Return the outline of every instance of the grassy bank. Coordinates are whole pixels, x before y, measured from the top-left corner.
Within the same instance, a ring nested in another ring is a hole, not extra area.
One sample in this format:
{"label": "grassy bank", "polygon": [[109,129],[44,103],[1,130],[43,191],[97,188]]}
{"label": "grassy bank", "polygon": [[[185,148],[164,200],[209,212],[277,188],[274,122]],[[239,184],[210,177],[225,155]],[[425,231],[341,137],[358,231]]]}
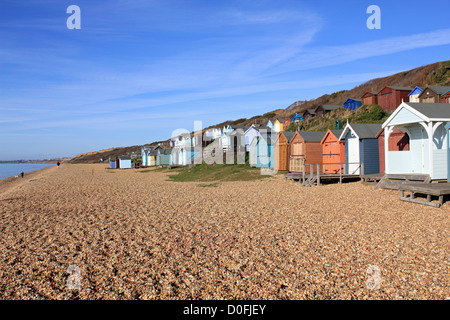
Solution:
{"label": "grassy bank", "polygon": [[[235,164],[231,165],[223,164],[218,164],[212,165],[203,164],[194,166],[191,168],[185,167],[176,169],[176,174],[168,176],[170,180],[179,182],[192,181],[199,181],[203,182],[216,181],[247,181],[264,179],[271,176],[267,175],[261,175],[261,170],[257,168],[253,168],[246,164]],[[167,169],[168,173],[172,171]]]}

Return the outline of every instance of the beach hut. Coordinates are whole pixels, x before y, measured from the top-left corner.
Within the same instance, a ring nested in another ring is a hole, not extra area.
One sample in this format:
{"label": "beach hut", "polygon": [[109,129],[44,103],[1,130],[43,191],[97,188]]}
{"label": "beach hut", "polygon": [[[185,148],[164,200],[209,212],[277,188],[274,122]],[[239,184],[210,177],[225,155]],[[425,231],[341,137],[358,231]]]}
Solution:
{"label": "beach hut", "polygon": [[440,99],[440,103],[450,103],[450,90],[441,95]]}
{"label": "beach hut", "polygon": [[364,94],[361,98],[362,101],[362,105],[368,105],[377,104],[378,101],[377,96],[377,92],[367,91],[369,92],[364,93]]}
{"label": "beach hut", "polygon": [[128,156],[119,156],[118,159],[119,164],[118,168],[123,169],[128,169],[132,168],[131,158]]}
{"label": "beach hut", "polygon": [[296,113],[293,117],[292,115],[291,122],[295,122],[294,123],[296,122],[303,121],[303,113]]}
{"label": "beach hut", "polygon": [[[386,139],[384,144],[385,150],[385,172],[388,174],[409,174],[413,173],[422,174],[428,174],[432,180],[448,179],[450,157],[449,153],[450,105],[446,103],[419,103],[403,102],[382,125]],[[389,151],[389,146],[386,141],[396,128],[408,133],[410,139],[408,151]]]}
{"label": "beach hut", "polygon": [[290,131],[284,131],[280,132],[274,143],[274,168],[279,171],[287,171],[289,164],[289,144],[291,140],[295,133]]}
{"label": "beach hut", "polygon": [[274,130],[274,125],[271,120],[268,120],[266,124],[264,125],[267,126],[269,128],[271,129],[269,130]]}
{"label": "beach hut", "polygon": [[315,115],[315,109],[307,109],[303,114],[303,120],[308,120],[314,117],[315,117],[316,113]]}
{"label": "beach hut", "polygon": [[165,166],[172,165],[172,149],[170,148],[158,148],[156,149],[157,153],[156,160],[156,165],[159,166]]}
{"label": "beach hut", "polygon": [[344,107],[340,105],[319,105],[314,111],[315,115],[318,116],[322,117],[326,114],[330,112],[339,108],[340,108]]}
{"label": "beach hut", "polygon": [[444,94],[450,90],[450,86],[436,86],[433,85],[426,87],[423,91],[419,96],[419,102],[424,103],[440,103],[440,96]]}
{"label": "beach hut", "polygon": [[194,152],[192,144],[192,139],[190,133],[185,133],[177,136],[171,139],[172,153],[172,165],[177,166],[182,166],[187,165],[192,163],[192,159]]}
{"label": "beach hut", "polygon": [[205,130],[205,137],[209,138],[212,141],[221,137],[222,133],[222,131],[220,128],[214,127]]}
{"label": "beach hut", "polygon": [[386,86],[378,92],[378,104],[383,110],[388,111],[393,111],[399,106],[402,101],[409,101],[409,95],[413,89],[413,88],[408,87]]}
{"label": "beach hut", "polygon": [[[408,134],[404,132],[399,129],[395,129],[389,136],[388,151],[409,151],[409,143],[410,139]],[[381,129],[377,136],[378,141],[379,157],[379,173],[384,174],[385,172],[385,164],[384,129]]]}
{"label": "beach hut", "polygon": [[301,163],[304,161],[306,165],[305,170],[306,174],[310,172],[310,166],[307,164],[314,164],[313,168],[313,172],[316,172],[316,164],[322,163],[322,147],[321,142],[326,133],[325,131],[297,131],[292,138],[289,147],[289,172],[302,172],[302,167]]}
{"label": "beach hut", "polygon": [[250,145],[253,140],[253,138],[259,136],[260,134],[259,130],[262,129],[267,130],[265,131],[270,130],[270,129],[264,126],[252,125],[244,132],[246,149],[246,152],[250,152]]}
{"label": "beach hut", "polygon": [[345,146],[344,141],[340,141],[339,138],[343,130],[328,130],[325,135],[321,141],[322,149],[322,161],[324,165],[324,173],[339,173],[343,165],[337,163],[345,163]]}
{"label": "beach hut", "polygon": [[250,166],[255,167],[256,167],[257,163],[257,144],[259,136],[254,136],[250,143],[249,148],[249,162]]}
{"label": "beach hut", "polygon": [[290,125],[292,121],[291,122],[291,118],[287,117],[288,118],[284,118],[283,121],[283,130],[284,130]]}
{"label": "beach hut", "polygon": [[115,169],[116,167],[116,163],[115,159],[113,159],[110,157],[109,156],[110,169]]}
{"label": "beach hut", "polygon": [[[346,168],[345,172],[348,174],[361,174],[359,173],[370,174],[379,173],[379,158],[378,141],[377,136],[381,128],[381,124],[353,124],[347,123],[338,139],[345,142],[345,156]],[[364,163],[364,171],[361,173],[361,163]]]}
{"label": "beach hut", "polygon": [[274,124],[274,129],[272,129],[276,132],[280,132],[283,131],[283,119],[275,119]]}
{"label": "beach hut", "polygon": [[270,133],[265,134],[261,134],[257,139],[256,146],[256,168],[273,168],[274,164],[274,134]]}
{"label": "beach hut", "polygon": [[348,98],[344,103],[344,107],[345,109],[354,110],[358,109],[362,105],[362,101],[363,100],[359,99]]}
{"label": "beach hut", "polygon": [[408,94],[409,100],[409,102],[420,102],[419,97],[419,96],[425,88],[417,86]]}

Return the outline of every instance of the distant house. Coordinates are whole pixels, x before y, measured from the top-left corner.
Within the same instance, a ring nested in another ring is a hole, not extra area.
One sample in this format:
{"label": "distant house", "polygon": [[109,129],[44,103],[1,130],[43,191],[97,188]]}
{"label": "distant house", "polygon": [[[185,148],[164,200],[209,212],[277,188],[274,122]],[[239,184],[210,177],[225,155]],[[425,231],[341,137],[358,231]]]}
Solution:
{"label": "distant house", "polygon": [[384,111],[392,111],[396,109],[403,101],[409,101],[409,95],[414,88],[406,87],[386,86],[378,92],[378,103]]}
{"label": "distant house", "polygon": [[409,102],[420,102],[419,99],[419,95],[423,92],[424,88],[422,87],[417,86],[408,94],[409,98]]}
{"label": "distant house", "polygon": [[340,105],[319,105],[314,111],[315,115],[318,116],[322,117],[326,114],[330,112],[339,108],[344,107]]}
{"label": "distant house", "polygon": [[291,140],[295,133],[296,132],[285,131],[279,133],[275,141],[274,148],[274,168],[279,171],[288,171],[290,153],[289,152],[289,144]]}
{"label": "distant house", "polygon": [[377,92],[367,91],[369,92],[364,93],[364,94],[361,98],[362,101],[362,105],[368,105],[377,104],[378,102],[377,96]]}
{"label": "distant house", "polygon": [[[345,163],[345,146],[344,141],[339,141],[339,138],[343,130],[328,130],[325,135],[321,141],[322,149],[322,162],[324,165],[324,173],[338,173],[345,168],[340,163]],[[344,171],[341,172],[344,173]]]}
{"label": "distant house", "polygon": [[300,113],[296,113],[293,117],[292,115],[291,122],[297,123],[295,122],[303,121],[303,115],[302,113],[298,114]]}
{"label": "distant house", "polygon": [[284,127],[283,129],[283,119],[275,119],[273,125],[274,123],[274,129],[272,129],[276,132],[280,132],[283,131]]}
{"label": "distant house", "polygon": [[288,118],[284,118],[283,121],[283,128],[284,130],[290,125],[292,121],[291,118],[287,117]]}
{"label": "distant house", "polygon": [[450,90],[450,86],[427,86],[419,96],[419,102],[424,103],[439,103],[441,99],[440,100],[441,96],[442,95],[446,93]]}
{"label": "distant house", "polygon": [[450,90],[441,95],[440,99],[440,103],[450,103]]}
{"label": "distant house", "polygon": [[355,110],[362,106],[362,101],[361,99],[357,99],[349,98],[344,102],[344,108],[350,110]]}
{"label": "distant house", "polygon": [[322,147],[321,142],[326,133],[325,131],[296,131],[290,142],[289,147],[290,148],[289,152],[290,156],[289,163],[289,172],[299,172],[302,170],[301,163],[303,161],[307,164],[305,168],[305,172],[308,173],[310,172],[310,168],[309,164],[314,164],[313,168],[313,172],[317,172],[315,164],[322,163]]}
{"label": "distant house", "polygon": [[345,141],[345,156],[346,168],[345,172],[349,174],[361,174],[361,163],[364,163],[364,174],[368,174],[379,173],[379,152],[377,135],[381,129],[381,124],[353,124],[347,123],[339,138],[340,141]]}
{"label": "distant house", "polygon": [[389,145],[385,142],[385,172],[388,174],[398,174],[413,173],[428,174],[432,180],[444,179],[449,180],[450,151],[449,146],[450,112],[449,104],[443,103],[409,103],[403,102],[382,125],[385,135],[389,138],[392,132],[397,129],[407,132],[410,138],[409,151],[389,151]]}
{"label": "distant house", "polygon": [[315,109],[307,109],[303,114],[303,118],[304,120],[308,120],[312,118],[316,115],[315,113]]}

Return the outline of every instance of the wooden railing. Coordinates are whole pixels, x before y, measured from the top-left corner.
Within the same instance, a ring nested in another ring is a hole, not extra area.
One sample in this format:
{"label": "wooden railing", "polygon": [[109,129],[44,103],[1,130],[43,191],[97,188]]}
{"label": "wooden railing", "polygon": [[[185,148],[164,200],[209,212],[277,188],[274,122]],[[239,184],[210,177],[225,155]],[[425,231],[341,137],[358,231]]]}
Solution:
{"label": "wooden railing", "polygon": [[[320,185],[320,176],[332,176],[339,177],[339,182],[342,183],[343,176],[350,176],[354,175],[355,177],[359,176],[360,177],[364,175],[364,163],[358,162],[321,163],[305,163],[304,158],[290,158],[290,164],[289,171],[292,173],[298,173],[302,174],[302,180],[304,184],[307,179],[305,175],[309,173],[309,176],[316,175],[317,185]],[[338,165],[340,169],[338,169],[333,173],[326,172],[326,168],[331,165],[334,167]],[[358,167],[350,169],[353,171],[348,172],[349,165],[355,165]]]}

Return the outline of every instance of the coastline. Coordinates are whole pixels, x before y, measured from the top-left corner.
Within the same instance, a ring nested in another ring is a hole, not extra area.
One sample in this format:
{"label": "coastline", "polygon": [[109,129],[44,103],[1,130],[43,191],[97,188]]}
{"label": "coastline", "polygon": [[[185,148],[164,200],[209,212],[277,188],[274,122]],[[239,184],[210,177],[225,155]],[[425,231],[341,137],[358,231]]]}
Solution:
{"label": "coastline", "polygon": [[23,178],[18,178],[15,176],[8,177],[3,179],[0,179],[0,195],[8,191],[13,188],[21,185],[25,183],[39,175],[51,170],[56,168],[56,166],[51,166],[43,168],[37,170],[31,171],[25,173]]}

